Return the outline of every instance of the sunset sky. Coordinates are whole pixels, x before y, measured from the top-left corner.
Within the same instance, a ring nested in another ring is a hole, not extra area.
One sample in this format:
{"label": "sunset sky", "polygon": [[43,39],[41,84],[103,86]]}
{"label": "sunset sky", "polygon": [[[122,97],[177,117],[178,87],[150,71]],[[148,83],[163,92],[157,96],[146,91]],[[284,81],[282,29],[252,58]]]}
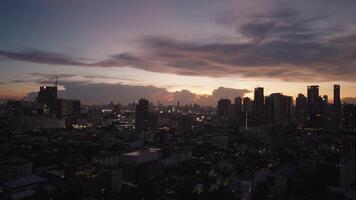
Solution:
{"label": "sunset sky", "polygon": [[78,98],[87,103],[100,103],[112,101],[127,103],[141,97],[149,98],[154,101],[173,102],[179,100],[185,103],[195,101],[205,104],[213,104],[217,98],[240,95],[253,96],[251,92],[257,86],[265,87],[265,94],[279,92],[296,97],[298,93],[306,93],[306,85],[317,84],[321,87],[320,93],[328,95],[332,100],[332,85],[336,83],[341,85],[342,97],[356,97],[356,1],[352,0],[57,0],[2,0],[0,6],[0,98],[21,98],[32,92],[37,91],[40,85],[53,84],[57,74],[62,97]]}

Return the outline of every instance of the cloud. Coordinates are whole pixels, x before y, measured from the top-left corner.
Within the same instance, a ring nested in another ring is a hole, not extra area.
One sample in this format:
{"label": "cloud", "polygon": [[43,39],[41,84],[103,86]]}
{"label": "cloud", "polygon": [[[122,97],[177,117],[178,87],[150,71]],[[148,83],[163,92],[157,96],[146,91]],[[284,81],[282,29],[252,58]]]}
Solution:
{"label": "cloud", "polygon": [[75,83],[76,84],[83,84],[98,83],[107,82],[109,81],[118,83],[122,81],[129,82],[140,82],[136,79],[128,77],[114,76],[99,75],[87,74],[84,73],[79,75],[77,74],[65,73],[51,74],[43,73],[39,73],[35,72],[37,73],[18,74],[13,77],[12,80],[3,83],[3,84],[10,83],[35,83],[43,85],[54,84],[56,79],[58,80],[58,85],[67,85]]}
{"label": "cloud", "polygon": [[[215,106],[219,97],[229,97],[232,99],[238,96],[243,96],[250,91],[245,89],[221,88],[216,89],[211,95],[199,95],[187,90],[183,90],[174,92],[170,92],[166,89],[153,86],[139,86],[120,84],[106,84],[102,83],[88,84],[73,83],[64,86],[65,90],[59,92],[59,98],[79,99],[86,104],[98,104],[107,103],[111,101],[118,103],[119,102],[125,104],[136,101],[141,98],[145,98],[155,103],[159,102],[165,104],[175,104],[179,101],[181,105],[196,103],[203,105]],[[28,94],[29,98],[34,99],[37,95],[36,91]]]}
{"label": "cloud", "polygon": [[62,65],[67,65],[80,66],[87,65],[78,59],[73,58],[69,56],[57,53],[43,51],[35,49],[28,49],[20,52],[16,52],[0,50],[0,55],[11,59],[30,62],[37,63],[45,64]]}
{"label": "cloud", "polygon": [[[70,79],[78,75],[70,74],[61,74],[62,81],[61,79],[60,85],[65,89],[59,91],[59,98],[79,99],[86,104],[98,104],[107,103],[111,101],[126,104],[136,101],[141,98],[145,98],[155,103],[159,102],[165,104],[176,104],[177,100],[182,105],[197,103],[200,105],[206,105],[215,106],[217,102],[221,97],[233,99],[238,96],[243,96],[251,91],[244,89],[239,89],[219,87],[213,91],[211,95],[202,95],[196,94],[188,90],[184,89],[180,91],[170,92],[165,88],[161,88],[153,86],[130,85],[118,83],[113,84],[105,83],[94,83],[87,80],[80,80],[82,81],[75,80],[73,81]],[[18,83],[27,83],[50,84],[54,83],[48,83],[48,79],[55,76],[51,74],[33,73],[22,75],[23,80],[19,79]],[[29,99],[34,100],[37,96],[37,92],[32,92],[27,95]]]}
{"label": "cloud", "polygon": [[0,56],[12,59],[30,62],[54,65],[65,65],[87,67],[131,67],[154,72],[194,76],[223,77],[239,76],[245,78],[258,78],[288,81],[349,81],[354,82],[356,78],[356,33],[349,30],[345,27],[324,23],[329,17],[325,15],[307,16],[293,9],[282,9],[270,13],[252,14],[242,20],[234,15],[225,17],[221,22],[234,26],[237,32],[242,38],[232,42],[210,42],[205,43],[193,41],[184,41],[162,36],[143,37],[139,42],[139,50],[135,52],[127,52],[110,55],[107,59],[101,60],[81,59],[55,53],[36,50],[28,50],[16,52],[0,50]]}

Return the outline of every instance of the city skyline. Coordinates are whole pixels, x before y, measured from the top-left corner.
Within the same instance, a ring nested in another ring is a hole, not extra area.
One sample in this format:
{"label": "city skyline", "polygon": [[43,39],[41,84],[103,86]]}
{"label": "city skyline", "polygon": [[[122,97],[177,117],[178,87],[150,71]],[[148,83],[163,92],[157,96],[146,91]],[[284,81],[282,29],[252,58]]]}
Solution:
{"label": "city skyline", "polygon": [[[138,93],[146,98],[174,103],[181,99],[193,99],[202,98],[206,104],[214,105],[219,97],[253,96],[253,89],[259,86],[264,88],[265,95],[278,92],[295,97],[300,93],[307,95],[307,85],[320,85],[320,94],[329,95],[329,101],[333,99],[333,84],[341,84],[341,97],[354,102],[356,82],[354,40],[356,35],[354,13],[356,3],[352,1],[280,1],[276,0],[264,1],[226,1],[152,1],[148,2],[116,1],[62,1],[58,2],[36,1],[5,1],[0,7],[0,20],[3,25],[0,31],[0,66],[2,72],[0,76],[0,98],[21,98],[32,92],[36,92],[40,85],[53,84],[55,75],[59,77],[59,94],[91,103],[104,103],[112,100],[124,102],[139,98]],[[93,93],[100,99],[96,102]]]}

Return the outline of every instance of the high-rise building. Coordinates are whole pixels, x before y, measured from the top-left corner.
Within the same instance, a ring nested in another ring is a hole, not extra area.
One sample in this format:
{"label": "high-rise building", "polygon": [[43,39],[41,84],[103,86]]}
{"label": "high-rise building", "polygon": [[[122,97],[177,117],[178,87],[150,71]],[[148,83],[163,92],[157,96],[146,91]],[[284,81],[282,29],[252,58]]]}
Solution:
{"label": "high-rise building", "polygon": [[340,92],[340,85],[334,85],[334,105],[339,109],[341,109],[341,105]]}
{"label": "high-rise building", "polygon": [[81,104],[79,100],[60,99],[57,100],[56,112],[58,117],[77,117],[80,115],[81,111]]}
{"label": "high-rise building", "polygon": [[251,112],[253,109],[253,104],[250,98],[248,97],[244,97],[243,100],[243,112]]}
{"label": "high-rise building", "polygon": [[300,126],[304,124],[306,120],[307,116],[307,111],[308,103],[307,99],[303,94],[299,94],[297,98],[296,99],[296,108],[295,113],[296,121],[296,125],[298,125]]}
{"label": "high-rise building", "polygon": [[236,97],[234,102],[236,111],[238,113],[242,112],[242,98],[240,97]]}
{"label": "high-rise building", "polygon": [[137,105],[136,104],[135,115],[135,126],[136,132],[140,134],[145,131],[148,127],[149,124],[148,119],[149,101],[145,99],[140,99]]}
{"label": "high-rise building", "polygon": [[293,97],[291,96],[284,96],[284,100],[285,112],[285,118],[284,122],[287,123],[291,123],[292,121],[293,104]]}
{"label": "high-rise building", "polygon": [[341,123],[342,107],[342,105],[340,97],[340,85],[334,85],[334,102],[333,107],[334,105],[333,111],[334,112],[330,114],[334,116],[334,121],[335,127],[336,129],[340,127]]}
{"label": "high-rise building", "polygon": [[40,91],[38,93],[38,103],[39,103],[49,110],[50,113],[55,113],[56,104],[57,98],[57,86],[42,86],[44,87],[40,87]]}
{"label": "high-rise building", "polygon": [[288,96],[284,96],[283,94],[279,93],[274,93],[269,96],[266,97],[265,110],[266,118],[266,122],[270,123],[279,124],[284,124],[289,123],[291,119],[292,106],[293,100],[292,102],[292,97]]}
{"label": "high-rise building", "polygon": [[313,86],[308,86],[307,90],[308,108],[308,113],[309,117],[313,117],[319,114],[320,114],[319,95],[319,86],[315,85],[311,85]]}
{"label": "high-rise building", "polygon": [[220,99],[218,102],[218,115],[224,117],[228,117],[229,113],[229,109],[231,104],[231,100],[229,99]]}
{"label": "high-rise building", "polygon": [[263,123],[264,115],[264,88],[260,87],[256,87],[254,91],[254,110],[257,116],[257,119],[258,123]]}
{"label": "high-rise building", "polygon": [[242,98],[240,97],[236,97],[234,103],[235,111],[234,111],[236,116],[235,119],[236,124],[238,125],[242,125],[243,123],[242,119],[243,119],[245,115],[244,114],[242,111]]}

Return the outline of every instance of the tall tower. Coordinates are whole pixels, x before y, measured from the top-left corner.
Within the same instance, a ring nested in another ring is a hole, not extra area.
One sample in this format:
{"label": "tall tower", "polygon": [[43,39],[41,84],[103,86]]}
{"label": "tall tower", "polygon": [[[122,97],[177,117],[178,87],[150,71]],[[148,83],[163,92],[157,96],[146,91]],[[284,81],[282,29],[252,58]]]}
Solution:
{"label": "tall tower", "polygon": [[319,86],[317,85],[311,85],[313,86],[308,86],[307,90],[308,108],[308,114],[310,117],[317,116],[315,115],[320,114],[319,95]]}
{"label": "tall tower", "polygon": [[137,105],[136,104],[135,115],[135,127],[136,131],[138,134],[142,134],[148,127],[148,117],[149,101],[145,99],[140,99]]}
{"label": "tall tower", "polygon": [[238,113],[242,112],[242,98],[240,97],[236,97],[234,102],[236,111]]}
{"label": "tall tower", "polygon": [[340,85],[334,85],[334,105],[339,109],[341,109],[341,105],[340,92]]}
{"label": "tall tower", "polygon": [[297,98],[296,99],[296,125],[298,125],[300,126],[304,124],[306,120],[307,114],[308,101],[306,97],[302,94],[299,94]]}
{"label": "tall tower", "polygon": [[57,86],[42,86],[41,88],[40,86],[40,91],[38,93],[38,103],[47,108],[48,108],[50,113],[54,114],[56,109],[57,93]]}
{"label": "tall tower", "polygon": [[262,123],[263,122],[264,114],[264,88],[260,87],[256,87],[254,91],[254,111],[256,112],[257,116],[258,123]]}
{"label": "tall tower", "polygon": [[251,108],[253,107],[252,104],[251,99],[248,97],[244,97],[243,100],[243,104],[242,111],[245,112],[249,112],[254,109]]}
{"label": "tall tower", "polygon": [[242,98],[240,97],[236,97],[234,103],[235,109],[234,111],[236,116],[236,120],[235,120],[237,124],[238,125],[239,125],[243,124],[242,119]]}
{"label": "tall tower", "polygon": [[229,108],[231,104],[231,103],[230,99],[220,99],[218,102],[218,115],[223,117],[227,117],[229,113]]}

